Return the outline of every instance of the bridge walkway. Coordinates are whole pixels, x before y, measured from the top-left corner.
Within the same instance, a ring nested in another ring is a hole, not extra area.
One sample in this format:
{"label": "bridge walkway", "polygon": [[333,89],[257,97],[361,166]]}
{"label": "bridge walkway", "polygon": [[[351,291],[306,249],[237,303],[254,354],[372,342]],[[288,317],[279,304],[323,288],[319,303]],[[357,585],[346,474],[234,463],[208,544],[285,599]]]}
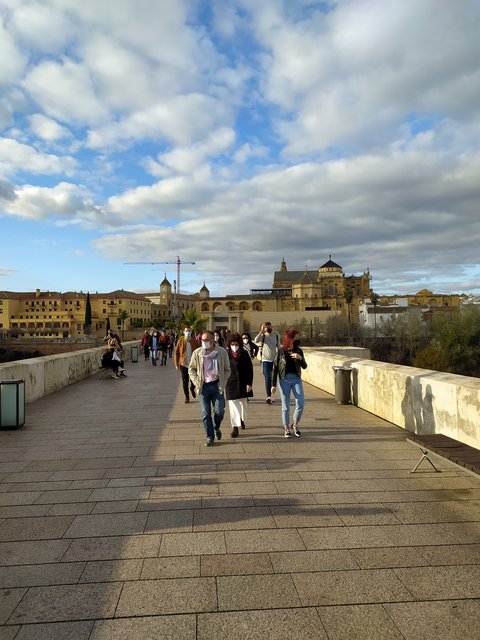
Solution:
{"label": "bridge walkway", "polygon": [[0,432],[0,640],[142,640],[164,638],[194,640],[287,638],[291,640],[478,639],[480,626],[480,478],[441,460],[438,474],[428,464],[410,474],[420,452],[406,441],[406,432],[356,407],[337,404],[332,396],[306,384],[306,404],[301,438],[283,439],[279,403],[265,405],[260,368],[255,366],[254,399],[250,402],[247,429],[235,440],[231,439],[227,412],[221,441],[206,449],[196,401],[184,405],[179,379],[170,359],[165,368],[142,361],[128,364],[128,378],[115,380],[99,374],[27,406],[27,424],[21,430]]}

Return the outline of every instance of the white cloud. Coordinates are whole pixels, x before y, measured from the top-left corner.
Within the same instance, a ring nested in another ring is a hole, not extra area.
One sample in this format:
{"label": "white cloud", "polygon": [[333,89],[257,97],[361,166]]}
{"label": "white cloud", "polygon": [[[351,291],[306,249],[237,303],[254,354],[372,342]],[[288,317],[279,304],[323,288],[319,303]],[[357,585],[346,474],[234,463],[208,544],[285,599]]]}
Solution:
{"label": "white cloud", "polygon": [[340,3],[335,11],[325,14],[318,12],[307,21],[292,22],[281,12],[279,4],[263,4],[252,9],[252,20],[260,40],[271,54],[264,58],[266,97],[288,112],[288,117],[280,120],[278,128],[287,141],[287,152],[297,154],[306,153],[336,145],[374,146],[389,140],[410,113],[443,114],[447,111],[454,117],[472,116],[476,113],[480,92],[478,61],[480,54],[479,28],[480,14],[472,9],[469,0],[461,0],[460,4],[471,10],[462,11],[458,4],[439,4],[433,0],[421,0],[411,3],[394,0],[372,0]]}
{"label": "white cloud", "polygon": [[76,166],[76,159],[70,156],[59,156],[39,152],[34,147],[20,143],[11,138],[0,138],[0,173],[7,175],[22,171],[37,174],[63,174],[68,175],[72,173]]}
{"label": "white cloud", "polygon": [[71,220],[78,219],[83,221],[95,219],[98,215],[98,208],[94,206],[88,193],[81,186],[63,182],[51,188],[26,185],[16,189],[16,199],[4,207],[5,213],[26,219],[37,220],[45,220],[58,218]]}
{"label": "white cloud", "polygon": [[60,62],[46,61],[37,65],[27,75],[24,82],[24,86],[38,105],[44,110],[46,114],[62,122],[82,124],[93,124],[103,120],[107,117],[108,111],[98,98],[89,70],[82,64],[77,63],[66,57]]}
{"label": "white cloud", "polygon": [[49,3],[42,1],[19,2],[14,5],[11,17],[11,26],[12,30],[25,47],[32,48],[44,53],[55,53],[68,43],[74,32],[74,27],[66,13],[60,11]]}
{"label": "white cloud", "polygon": [[92,149],[109,147],[118,143],[129,143],[149,138],[155,140],[166,140],[170,143],[181,145],[191,144],[206,136],[214,129],[223,125],[228,125],[231,118],[231,111],[230,107],[209,96],[198,94],[190,94],[175,97],[158,104],[151,108],[142,111],[138,111],[118,121],[90,131],[87,142],[87,146]]}
{"label": "white cloud", "polygon": [[26,56],[19,51],[10,33],[5,29],[1,14],[0,15],[0,86],[8,84],[15,81],[24,69],[26,62]]}
{"label": "white cloud", "polygon": [[29,118],[32,132],[37,136],[48,142],[53,142],[65,138],[71,137],[70,131],[66,128],[62,126],[56,121],[41,114],[34,114]]}

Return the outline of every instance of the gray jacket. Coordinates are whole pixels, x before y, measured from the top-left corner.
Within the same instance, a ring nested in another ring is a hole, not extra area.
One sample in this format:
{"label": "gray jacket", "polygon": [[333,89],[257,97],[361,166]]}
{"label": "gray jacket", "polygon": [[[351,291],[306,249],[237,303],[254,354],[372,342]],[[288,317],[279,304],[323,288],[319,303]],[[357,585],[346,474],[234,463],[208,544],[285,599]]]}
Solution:
{"label": "gray jacket", "polygon": [[279,337],[277,333],[265,334],[261,332],[254,338],[253,342],[259,346],[259,354],[261,351],[262,359],[261,357],[262,362],[265,361],[273,362],[276,357],[279,345]]}
{"label": "gray jacket", "polygon": [[[205,351],[203,347],[198,347],[192,354],[188,369],[189,376],[195,387],[198,394],[201,392],[204,382],[204,355]],[[230,376],[231,370],[229,358],[227,351],[222,347],[216,345],[215,349],[218,353],[217,357],[218,361],[218,373],[219,377],[218,384],[219,393],[224,393],[226,382]]]}

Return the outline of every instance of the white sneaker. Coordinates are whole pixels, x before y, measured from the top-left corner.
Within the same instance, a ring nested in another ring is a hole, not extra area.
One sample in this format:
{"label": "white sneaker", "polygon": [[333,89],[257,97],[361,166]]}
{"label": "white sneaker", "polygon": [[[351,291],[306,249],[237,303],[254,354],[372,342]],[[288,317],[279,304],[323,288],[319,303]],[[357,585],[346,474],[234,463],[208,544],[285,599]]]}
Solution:
{"label": "white sneaker", "polygon": [[114,372],[111,376],[112,378],[117,379],[120,377],[118,376],[117,376]]}
{"label": "white sneaker", "polygon": [[285,429],[284,436],[286,438],[290,438],[292,437],[292,433],[291,433],[290,429]]}

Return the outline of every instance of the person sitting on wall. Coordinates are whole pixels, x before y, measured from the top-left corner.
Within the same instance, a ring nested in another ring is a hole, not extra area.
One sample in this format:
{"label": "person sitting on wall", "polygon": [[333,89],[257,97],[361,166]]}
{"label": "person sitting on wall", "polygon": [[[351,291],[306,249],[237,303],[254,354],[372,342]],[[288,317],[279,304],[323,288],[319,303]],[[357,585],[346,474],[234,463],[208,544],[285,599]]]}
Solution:
{"label": "person sitting on wall", "polygon": [[112,378],[119,378],[122,376],[126,377],[123,360],[121,360],[113,347],[108,347],[102,355],[101,360],[101,366],[106,369],[111,367],[112,371]]}

